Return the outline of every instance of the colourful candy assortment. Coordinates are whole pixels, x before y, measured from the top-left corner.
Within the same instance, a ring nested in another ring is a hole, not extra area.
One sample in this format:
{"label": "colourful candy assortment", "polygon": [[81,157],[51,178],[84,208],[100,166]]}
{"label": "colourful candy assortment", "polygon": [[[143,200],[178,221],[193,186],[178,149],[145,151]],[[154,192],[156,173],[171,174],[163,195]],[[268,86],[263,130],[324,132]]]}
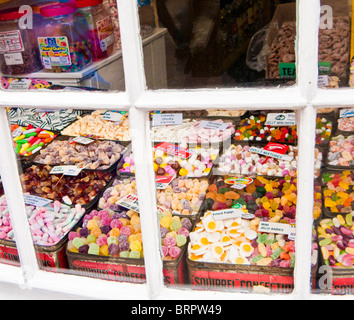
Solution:
{"label": "colourful candy assortment", "polygon": [[333,124],[331,120],[327,118],[323,117],[317,117],[316,124],[316,145],[321,145],[328,142],[330,140],[332,132],[333,126]]}
{"label": "colourful candy assortment", "polygon": [[47,144],[53,141],[57,136],[55,133],[39,128],[34,128],[31,124],[26,127],[21,127],[16,124],[11,126],[11,129],[13,137],[15,152],[17,155],[24,156],[30,156],[34,154],[43,148]]}
{"label": "colourful candy assortment", "polygon": [[[230,174],[259,175],[281,177],[288,175],[295,177],[297,173],[297,162],[298,148],[293,146],[289,146],[289,151],[285,154],[293,160],[283,160],[261,155],[250,151],[251,145],[242,145],[232,144],[229,149],[224,152],[220,157],[217,169],[217,174],[223,175]],[[322,165],[323,154],[317,147],[315,150],[315,164],[316,176],[318,176]]]}
{"label": "colourful candy assortment", "polygon": [[186,177],[194,177],[199,178],[204,176],[208,176],[219,153],[219,149],[213,148],[209,148],[209,149],[197,147],[189,150],[192,154],[189,158],[185,159],[167,154],[161,150],[157,149],[153,150],[154,165],[154,169],[157,175],[166,175]]}
{"label": "colourful candy assortment", "polygon": [[348,213],[352,212],[353,208],[353,201],[354,197],[353,186],[354,185],[353,178],[353,173],[350,171],[342,171],[344,172],[328,173],[322,173],[322,179],[324,184],[323,191],[324,203],[324,207],[331,213]]}
{"label": "colourful candy assortment", "polygon": [[318,240],[323,260],[325,264],[333,268],[346,268],[353,267],[354,257],[354,239],[353,212],[346,214],[339,214],[331,219],[330,218],[321,220],[317,229],[318,233]]}
{"label": "colourful candy assortment", "polygon": [[253,116],[253,115],[248,118],[242,119],[236,130],[235,137],[236,141],[266,141],[282,143],[294,143],[298,140],[296,126],[284,126],[278,127],[274,126],[266,125],[265,124],[267,118],[265,115]]}
{"label": "colourful candy assortment", "polygon": [[[86,210],[79,204],[72,208],[71,208],[56,201],[44,207],[26,206],[26,210],[33,241],[35,245],[50,246],[55,245],[63,239],[75,226],[84,215]],[[13,230],[5,196],[0,197],[0,239],[9,240],[15,240],[14,232]]]}
{"label": "colourful candy assortment", "polygon": [[291,223],[295,222],[297,195],[297,179],[287,176],[282,179],[267,179],[259,175],[255,180],[243,189],[238,190],[232,187],[228,180],[221,177],[216,177],[214,183],[209,186],[206,196],[206,204],[208,209],[215,211],[231,208],[246,208],[248,212],[253,213],[256,217],[263,218],[268,221],[272,222]]}

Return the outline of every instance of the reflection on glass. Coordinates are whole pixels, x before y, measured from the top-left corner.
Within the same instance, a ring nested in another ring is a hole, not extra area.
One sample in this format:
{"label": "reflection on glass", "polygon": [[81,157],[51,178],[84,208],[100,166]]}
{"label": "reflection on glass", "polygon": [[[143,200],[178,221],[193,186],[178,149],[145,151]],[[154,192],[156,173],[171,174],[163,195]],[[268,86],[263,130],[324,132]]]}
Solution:
{"label": "reflection on glass", "polygon": [[316,273],[316,285],[313,293],[328,293],[336,295],[352,294],[353,275],[353,261],[352,243],[354,238],[352,217],[353,213],[353,181],[352,170],[353,160],[352,107],[338,109],[319,109],[317,115],[316,144],[320,149],[325,150],[321,174],[315,181],[314,208],[314,232],[313,255],[313,269]]}
{"label": "reflection on glass", "polygon": [[[293,74],[279,75],[279,63],[290,63],[295,65],[295,44],[294,40],[296,36],[296,1],[240,0],[176,1],[172,0],[168,1],[156,0],[156,7],[160,29],[167,31],[165,35],[166,45],[167,88],[233,87],[238,86],[272,86],[281,84],[292,85],[295,81]],[[151,70],[147,69],[147,76]]]}
{"label": "reflection on glass", "polygon": [[25,6],[20,1],[14,0],[0,4],[0,31],[1,41],[0,55],[2,88],[8,90],[14,89],[23,90],[47,89],[51,90],[77,88],[85,90],[125,90],[119,25],[116,1],[109,0],[90,2],[79,0],[72,0],[64,2],[35,0],[29,1]]}

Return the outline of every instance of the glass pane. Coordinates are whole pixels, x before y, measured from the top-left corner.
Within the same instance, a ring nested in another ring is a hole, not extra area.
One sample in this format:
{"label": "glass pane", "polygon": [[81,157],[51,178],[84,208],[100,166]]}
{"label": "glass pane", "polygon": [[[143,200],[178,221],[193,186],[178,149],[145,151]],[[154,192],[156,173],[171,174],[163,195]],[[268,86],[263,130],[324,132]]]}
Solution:
{"label": "glass pane", "polygon": [[[139,213],[118,204],[126,194],[136,192],[135,178],[128,180],[123,176],[116,176],[117,168],[131,141],[129,129],[128,112],[98,111],[60,110],[56,111],[36,109],[10,108],[8,114],[14,142],[14,151],[17,156],[20,169],[20,178],[24,194],[28,219],[39,264],[41,268],[48,271],[68,273],[114,281],[146,282],[140,220]],[[3,218],[2,230],[5,222]]]}
{"label": "glass pane", "polygon": [[[151,135],[153,147],[154,168],[156,175],[161,235],[161,244],[164,257],[164,274],[170,276],[169,281],[165,278],[166,285],[186,285],[192,289],[276,293],[291,293],[294,285],[293,272],[295,261],[295,236],[297,193],[297,113],[291,110],[278,111],[239,111],[211,110],[210,112],[190,111],[183,112],[173,111],[166,113],[158,111],[151,112]],[[323,153],[319,148],[316,153],[316,177],[320,175]],[[134,171],[132,159],[129,155],[120,171]],[[171,275],[175,275],[175,280],[171,282]]]}
{"label": "glass pane", "polygon": [[[151,15],[155,11],[157,28],[152,36],[159,39],[150,49],[144,47],[145,69],[147,79],[151,79],[157,74],[163,74],[164,81],[156,81],[153,86],[148,84],[149,89],[172,88],[204,88],[270,86],[289,86],[295,84],[296,1],[280,0],[275,1],[265,0],[209,0],[205,1],[179,0],[157,1],[144,1],[144,8],[148,6]],[[150,61],[155,61],[159,64],[151,66]]]}
{"label": "glass pane", "polygon": [[[317,179],[317,191],[315,194],[315,209],[314,213],[315,223],[315,227],[318,239],[315,245],[318,249],[318,260],[317,283],[316,292],[331,294],[335,295],[352,294],[353,280],[353,258],[352,254],[353,228],[352,218],[353,214],[353,150],[354,140],[350,114],[352,110],[348,105],[348,108],[338,109],[322,109],[318,110],[318,118],[323,120],[318,120],[317,132],[321,135],[326,132],[327,139],[323,140],[323,146],[326,150],[320,179]],[[333,129],[331,135],[325,127],[331,120],[333,124]],[[322,211],[319,206],[322,197]],[[324,121],[326,117],[329,121]]]}
{"label": "glass pane", "polygon": [[318,87],[335,88],[352,86],[353,79],[352,78],[351,62],[353,55],[351,44],[351,12],[352,6],[351,1],[341,0],[337,1],[325,0],[321,0],[321,15],[319,35],[319,53],[318,57],[319,63],[319,78]]}
{"label": "glass pane", "polygon": [[124,91],[125,87],[117,6],[115,1],[109,0],[99,1],[92,3],[78,0],[56,1],[33,0],[29,1],[24,5],[22,1],[15,0],[0,3],[0,29],[1,45],[0,49],[1,81],[3,89],[32,90],[43,89],[56,90],[61,89],[104,90]]}

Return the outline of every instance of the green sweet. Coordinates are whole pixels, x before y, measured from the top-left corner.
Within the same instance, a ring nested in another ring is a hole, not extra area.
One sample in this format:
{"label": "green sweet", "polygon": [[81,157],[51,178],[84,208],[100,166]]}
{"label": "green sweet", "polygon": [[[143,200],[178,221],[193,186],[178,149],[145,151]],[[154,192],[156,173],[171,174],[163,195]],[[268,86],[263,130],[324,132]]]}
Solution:
{"label": "green sweet", "polygon": [[178,247],[181,247],[186,244],[187,240],[187,237],[186,239],[185,235],[176,235],[175,240],[176,238],[176,243]]}
{"label": "green sweet", "polygon": [[97,255],[99,255],[99,249],[100,247],[95,243],[90,243],[89,246],[88,254]]}
{"label": "green sweet", "polygon": [[86,243],[84,242],[86,242],[84,238],[77,237],[73,239],[72,243],[74,247],[78,249]]}
{"label": "green sweet", "polygon": [[125,258],[129,258],[129,251],[121,251],[119,254],[120,257]]}
{"label": "green sweet", "polygon": [[87,236],[87,242],[88,244],[93,243],[95,243],[97,239],[94,235],[90,234]]}
{"label": "green sweet", "polygon": [[115,237],[108,237],[107,240],[107,244],[109,245],[114,244],[118,244],[118,239]]}
{"label": "green sweet", "polygon": [[133,258],[138,259],[140,258],[140,252],[138,251],[131,251],[129,254],[129,258]]}
{"label": "green sweet", "polygon": [[182,228],[182,225],[180,221],[178,220],[174,220],[171,222],[170,229],[172,231],[177,231]]}

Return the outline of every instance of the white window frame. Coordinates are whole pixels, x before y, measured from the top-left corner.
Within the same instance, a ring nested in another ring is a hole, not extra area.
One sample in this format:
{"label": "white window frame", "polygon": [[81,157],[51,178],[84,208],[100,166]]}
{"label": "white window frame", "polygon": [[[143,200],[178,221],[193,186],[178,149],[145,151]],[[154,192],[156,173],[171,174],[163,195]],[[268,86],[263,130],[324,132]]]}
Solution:
{"label": "white window frame", "polygon": [[[174,287],[165,287],[163,280],[158,221],[156,213],[156,193],[153,167],[151,155],[150,131],[148,117],[150,110],[171,110],[175,109],[192,110],[212,108],[257,110],[264,109],[293,109],[298,111],[299,156],[298,171],[298,193],[296,243],[296,261],[294,273],[295,287],[293,293],[275,296],[280,299],[350,299],[351,295],[336,297],[337,296],[312,294],[310,289],[312,232],[313,216],[312,208],[313,204],[314,149],[316,114],[316,108],[331,107],[337,108],[354,104],[354,91],[348,88],[335,90],[319,89],[317,85],[318,72],[317,63],[320,0],[298,0],[297,19],[298,32],[297,43],[297,84],[289,88],[253,88],[178,90],[147,90],[145,78],[142,45],[140,34],[137,0],[118,0],[126,86],[126,92],[47,92],[43,91],[23,92],[0,92],[0,172],[4,185],[16,238],[16,242],[22,267],[14,267],[0,263],[0,297],[7,295],[2,290],[1,283],[15,285],[19,290],[35,289],[48,291],[60,297],[64,294],[96,299],[126,299],[133,300],[156,299],[210,300],[227,299],[274,299],[274,295],[244,294],[236,292],[198,291],[191,288],[181,289]],[[27,222],[19,175],[10,135],[6,110],[9,106],[89,109],[106,109],[129,110],[129,115],[133,150],[136,163],[136,175],[141,216],[147,284],[135,284],[106,281],[78,276],[73,273],[57,273],[47,272],[39,269],[29,227]]]}

